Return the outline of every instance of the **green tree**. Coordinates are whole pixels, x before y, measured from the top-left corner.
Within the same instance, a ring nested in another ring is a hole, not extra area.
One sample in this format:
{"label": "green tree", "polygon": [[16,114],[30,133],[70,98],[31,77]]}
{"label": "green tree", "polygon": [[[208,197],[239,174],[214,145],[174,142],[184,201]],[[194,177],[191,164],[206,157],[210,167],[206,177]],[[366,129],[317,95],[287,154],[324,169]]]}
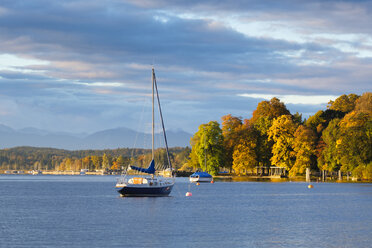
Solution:
{"label": "green tree", "polygon": [[[337,171],[340,167],[340,155],[338,150],[337,149],[337,139],[338,141],[340,135],[339,133],[339,129],[338,125],[340,121],[340,119],[336,118],[331,121],[328,126],[322,133],[322,139],[324,142],[325,146],[322,152],[321,156],[318,157],[318,166],[320,170]],[[350,170],[345,170],[348,171]]]}
{"label": "green tree", "polygon": [[[162,169],[167,168],[168,162],[168,158],[167,153],[165,148],[161,148],[163,149],[156,149],[155,152],[154,157],[156,164],[160,170],[164,170]],[[172,153],[169,154],[171,162],[174,161],[174,157]]]}
{"label": "green tree", "polygon": [[306,120],[305,125],[310,128],[311,128],[315,131],[319,132],[321,135],[321,133],[323,130],[323,128],[318,128],[320,124],[322,127],[323,125],[326,121],[323,116],[324,112],[325,111],[319,110],[317,113],[312,116],[311,116]]}
{"label": "green tree", "polygon": [[333,119],[342,119],[345,115],[345,113],[341,111],[337,110],[334,110],[328,109],[324,111],[320,110],[314,115],[308,118],[308,119],[305,123],[306,126],[311,128],[318,133],[318,137],[320,137],[322,132],[329,124]]}
{"label": "green tree", "polygon": [[218,122],[212,121],[207,124],[203,124],[199,126],[198,132],[194,134],[194,136],[191,141],[192,149],[191,154],[195,154],[198,160],[199,167],[203,170],[215,175],[218,173],[219,166],[223,164],[224,151],[223,148],[223,137],[221,128],[219,126]]}
{"label": "green tree", "polygon": [[269,133],[269,139],[273,140],[274,144],[272,150],[273,155],[271,159],[271,163],[276,166],[281,167],[285,167],[289,172],[292,168],[295,160],[295,155],[293,151],[294,134],[296,130],[297,126],[293,121],[291,115],[282,115],[274,120],[272,125],[269,130],[268,135]]}
{"label": "green tree", "polygon": [[185,165],[185,169],[189,167],[188,160],[188,159],[190,155],[191,151],[190,147],[187,147],[180,152],[176,154],[174,160],[175,160],[174,165],[173,165],[175,169],[178,169],[184,166]]}
{"label": "green tree", "polygon": [[[200,139],[200,137],[195,134],[191,139],[190,142],[192,148],[190,153],[188,163],[187,161],[188,166],[193,168],[194,171],[200,168],[199,160],[196,148],[196,145],[199,141]],[[194,146],[195,148],[193,148]]]}
{"label": "green tree", "polygon": [[262,116],[258,118],[254,124],[254,128],[258,131],[257,138],[257,142],[256,151],[257,159],[259,166],[270,167],[271,165],[270,158],[271,160],[272,154],[272,149],[274,142],[268,138],[268,132],[271,126],[272,126],[273,120],[266,116]]}
{"label": "green tree", "polygon": [[299,125],[302,125],[303,123],[302,116],[303,115],[297,112],[294,114],[293,114],[292,118],[295,123]]}

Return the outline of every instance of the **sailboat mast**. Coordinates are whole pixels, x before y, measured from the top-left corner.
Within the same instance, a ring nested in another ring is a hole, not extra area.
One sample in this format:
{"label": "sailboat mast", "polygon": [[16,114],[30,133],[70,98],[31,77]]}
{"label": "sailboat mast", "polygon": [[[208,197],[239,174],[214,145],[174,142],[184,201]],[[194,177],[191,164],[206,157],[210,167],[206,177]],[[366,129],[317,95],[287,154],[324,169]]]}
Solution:
{"label": "sailboat mast", "polygon": [[154,131],[155,127],[154,112],[154,93],[155,79],[155,75],[154,68],[152,68],[152,159],[154,159]]}
{"label": "sailboat mast", "polygon": [[163,133],[164,140],[165,144],[167,157],[169,166],[169,167],[172,171],[172,164],[170,158],[168,146],[167,138],[165,130],[164,122],[161,107],[159,93],[158,91],[156,79],[154,71],[153,72],[154,84],[156,93],[158,106],[160,117]]}

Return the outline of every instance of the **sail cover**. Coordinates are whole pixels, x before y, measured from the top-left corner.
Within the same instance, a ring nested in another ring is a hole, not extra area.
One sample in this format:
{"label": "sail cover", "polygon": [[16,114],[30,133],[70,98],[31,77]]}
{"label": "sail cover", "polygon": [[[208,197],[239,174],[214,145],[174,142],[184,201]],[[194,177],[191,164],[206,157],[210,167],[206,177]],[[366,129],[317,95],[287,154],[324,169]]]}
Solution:
{"label": "sail cover", "polygon": [[150,174],[154,174],[155,172],[155,163],[153,159],[150,163],[149,167],[147,169],[139,167],[133,166],[131,166],[130,165],[131,169],[146,173]]}
{"label": "sail cover", "polygon": [[201,178],[212,178],[212,177],[209,173],[205,172],[196,172],[191,175],[189,176],[192,177],[197,177],[199,176]]}

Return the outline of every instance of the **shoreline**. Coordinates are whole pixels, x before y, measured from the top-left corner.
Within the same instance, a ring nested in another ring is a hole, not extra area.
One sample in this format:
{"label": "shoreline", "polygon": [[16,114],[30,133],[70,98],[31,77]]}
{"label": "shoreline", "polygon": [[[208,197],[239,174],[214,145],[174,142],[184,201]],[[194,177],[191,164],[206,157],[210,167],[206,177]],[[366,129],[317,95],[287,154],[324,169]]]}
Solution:
{"label": "shoreline", "polygon": [[[213,177],[215,181],[228,182],[243,182],[247,181],[276,182],[306,182],[306,177],[304,176],[287,177],[273,176],[267,176],[251,175],[247,176],[227,175],[218,175]],[[95,176],[120,176],[120,173],[107,174],[102,171],[90,172],[86,172],[82,173],[79,171],[42,171],[38,173],[33,173],[33,171],[19,171],[14,170],[10,171],[0,171],[0,175],[49,175],[82,176],[86,175]],[[352,178],[347,179],[346,177],[340,180],[333,178],[327,178],[324,182],[318,177],[311,177],[310,183],[334,182],[337,183],[372,183],[372,180],[367,180]],[[175,176],[178,177],[183,177],[187,178],[187,176]]]}

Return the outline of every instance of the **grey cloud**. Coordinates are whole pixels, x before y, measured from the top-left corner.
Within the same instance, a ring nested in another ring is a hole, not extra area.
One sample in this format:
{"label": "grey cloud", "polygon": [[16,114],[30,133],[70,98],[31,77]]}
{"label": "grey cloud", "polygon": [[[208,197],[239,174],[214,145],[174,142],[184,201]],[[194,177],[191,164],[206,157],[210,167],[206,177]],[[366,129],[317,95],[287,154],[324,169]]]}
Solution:
{"label": "grey cloud", "polygon": [[[238,93],[295,94],[341,94],[353,92],[358,94],[370,90],[371,60],[358,58],[354,54],[343,52],[324,43],[309,42],[300,44],[266,37],[258,38],[246,36],[228,27],[219,25],[208,19],[186,19],[174,14],[185,10],[199,14],[226,14],[251,15],[259,20],[284,20],[311,33],[315,29],[338,32],[353,30],[369,33],[365,24],[355,27],[357,22],[370,20],[369,15],[348,16],[349,24],[340,21],[346,14],[354,12],[341,8],[338,1],[305,1],[295,5],[293,1],[163,1],[4,1],[0,5],[7,10],[0,15],[0,53],[18,54],[49,61],[47,65],[29,66],[16,69],[39,70],[35,73],[0,71],[0,95],[10,100],[3,104],[17,103],[19,115],[26,112],[25,116],[13,119],[2,117],[9,123],[33,123],[37,127],[39,119],[51,127],[63,128],[61,121],[69,122],[65,128],[84,130],[85,125],[94,131],[110,127],[124,126],[133,127],[144,95],[148,94],[151,63],[155,63],[159,84],[159,89],[171,127],[181,127],[191,132],[201,123],[211,119],[219,120],[221,116],[230,113],[247,119],[260,100],[236,97]],[[363,13],[370,13],[370,4],[363,2],[345,2]],[[291,110],[315,111],[313,106],[290,106]],[[300,56],[288,57],[285,53],[302,51]],[[94,86],[95,82],[107,83],[107,86]],[[111,82],[122,83],[117,87],[110,87]],[[25,121],[27,116],[32,122]],[[311,63],[320,61],[324,64]],[[165,21],[154,17],[162,17]]]}

